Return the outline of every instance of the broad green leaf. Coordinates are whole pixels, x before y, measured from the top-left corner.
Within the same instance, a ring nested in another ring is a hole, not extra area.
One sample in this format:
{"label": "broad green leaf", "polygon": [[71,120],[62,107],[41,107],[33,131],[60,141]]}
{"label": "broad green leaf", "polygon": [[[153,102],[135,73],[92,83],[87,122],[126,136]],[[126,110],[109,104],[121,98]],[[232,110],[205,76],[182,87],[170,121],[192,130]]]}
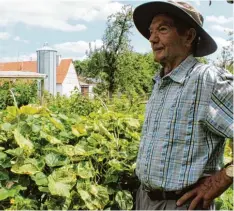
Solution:
{"label": "broad green leaf", "polygon": [[42,192],[50,193],[49,188],[47,187],[39,186],[38,189],[39,190]]}
{"label": "broad green leaf", "polygon": [[1,129],[5,131],[10,131],[12,126],[12,124],[8,123],[5,123],[1,124]]}
{"label": "broad green leaf", "polygon": [[49,179],[49,183],[48,186],[49,190],[52,195],[56,195],[60,196],[69,197],[70,195],[70,191],[72,187],[70,184],[63,183],[61,182],[57,182],[53,180],[54,179],[49,176],[48,181]]}
{"label": "broad green leaf", "polygon": [[23,149],[18,147],[18,148],[6,150],[5,152],[8,154],[12,155],[16,157],[21,157],[24,151]]}
{"label": "broad green leaf", "polygon": [[48,178],[49,183],[48,184],[49,189],[52,195],[55,195],[69,197],[70,195],[70,191],[75,184],[77,179],[76,180],[76,175],[72,170],[72,169],[61,168],[53,171],[53,172]]}
{"label": "broad green leaf", "polygon": [[126,119],[124,119],[124,121],[128,126],[136,129],[140,127],[140,124],[138,119],[128,118]]}
{"label": "broad green leaf", "polygon": [[31,175],[32,180],[34,180],[38,186],[46,186],[48,185],[48,181],[47,177],[43,172],[39,172],[39,173],[34,174],[36,175]]}
{"label": "broad green leaf", "polygon": [[20,167],[18,163],[17,163],[13,165],[11,169],[11,171],[17,174],[25,174],[32,175],[36,173],[40,172],[34,165],[30,164],[24,164],[21,166]]}
{"label": "broad green leaf", "polygon": [[61,145],[63,146],[59,146],[57,149],[59,150],[59,152],[67,156],[70,156],[71,157],[75,155],[74,146],[72,145]]}
{"label": "broad green leaf", "polygon": [[116,159],[113,159],[109,161],[108,164],[114,169],[118,171],[124,171],[125,169],[125,168],[121,162]]}
{"label": "broad green leaf", "polygon": [[7,154],[3,152],[0,152],[0,166],[3,166],[1,167],[6,168],[11,167],[11,161],[10,163],[11,159],[7,156]]}
{"label": "broad green leaf", "polygon": [[45,163],[42,157],[36,159],[34,158],[28,158],[24,160],[24,164],[31,164],[35,166],[38,170],[42,171],[45,165]]}
{"label": "broad green leaf", "polygon": [[62,123],[59,119],[52,117],[49,118],[52,123],[53,123],[55,127],[61,130],[64,130],[64,127]]}
{"label": "broad green leaf", "polygon": [[24,137],[24,136],[20,134],[19,129],[16,128],[13,132],[15,139],[16,143],[20,146],[19,147],[23,149],[27,152],[28,152],[29,156],[33,151],[34,147],[32,142]]}
{"label": "broad green leaf", "polygon": [[3,152],[0,152],[0,161],[3,160],[5,160],[7,158],[7,154]]}
{"label": "broad green leaf", "polygon": [[35,133],[37,133],[41,131],[41,126],[34,124],[32,126],[32,131]]}
{"label": "broad green leaf", "polygon": [[24,190],[27,189],[19,185],[16,186],[12,187],[11,189],[1,188],[0,189],[0,201],[1,201],[10,197],[13,197],[18,194],[20,190]]}
{"label": "broad green leaf", "polygon": [[3,180],[9,180],[9,178],[8,171],[3,168],[0,167],[0,181]]}
{"label": "broad green leaf", "polygon": [[76,169],[76,174],[80,177],[84,179],[89,178],[91,178],[95,176],[95,171],[91,162],[87,161],[80,161],[77,166]]}
{"label": "broad green leaf", "polygon": [[85,155],[87,154],[83,147],[84,146],[82,146],[78,144],[76,144],[74,148],[74,154],[77,155],[82,155],[80,156]]}
{"label": "broad green leaf", "polygon": [[20,160],[13,165],[11,169],[12,172],[19,174],[24,174],[33,175],[37,173],[41,172],[44,167],[45,164],[42,159],[40,159],[28,158],[24,160]]}
{"label": "broad green leaf", "polygon": [[114,138],[113,134],[110,133],[104,125],[100,122],[98,122],[97,125],[99,128],[100,133],[106,136],[112,140],[113,138],[114,140]]}
{"label": "broad green leaf", "polygon": [[45,156],[45,161],[48,166],[52,167],[65,165],[69,164],[70,160],[69,162],[69,158],[62,155],[61,155],[54,153],[50,153]]}
{"label": "broad green leaf", "polygon": [[109,171],[107,171],[105,175],[105,179],[104,184],[113,183],[117,183],[119,178],[119,176],[117,172]]}
{"label": "broad green leaf", "polygon": [[66,115],[59,113],[58,115],[61,119],[65,120],[68,120],[69,119]]}
{"label": "broad green leaf", "polygon": [[85,126],[86,125],[81,124],[77,124],[77,125],[72,126],[72,133],[76,136],[78,137],[86,135],[87,133]]}
{"label": "broad green leaf", "polygon": [[121,210],[131,210],[133,206],[133,199],[131,193],[128,191],[124,190],[122,191],[118,191],[115,197],[115,201],[119,204],[118,205]]}
{"label": "broad green leaf", "polygon": [[0,166],[4,167],[2,168],[7,168],[11,167],[11,160],[8,156],[7,158],[7,154],[3,152],[0,152]]}
{"label": "broad green leaf", "polygon": [[86,190],[78,189],[77,190],[88,209],[93,210],[101,209],[102,210],[106,205],[109,201],[109,197],[108,193],[107,188],[104,187],[100,185],[90,185],[87,191]]}
{"label": "broad green leaf", "polygon": [[46,140],[52,144],[62,144],[62,141],[53,136],[50,135],[42,131],[41,130],[40,135],[41,137],[46,139]]}
{"label": "broad green leaf", "polygon": [[10,122],[16,118],[18,114],[18,108],[14,106],[8,106],[6,109],[7,113],[7,117],[6,115],[5,120]]}

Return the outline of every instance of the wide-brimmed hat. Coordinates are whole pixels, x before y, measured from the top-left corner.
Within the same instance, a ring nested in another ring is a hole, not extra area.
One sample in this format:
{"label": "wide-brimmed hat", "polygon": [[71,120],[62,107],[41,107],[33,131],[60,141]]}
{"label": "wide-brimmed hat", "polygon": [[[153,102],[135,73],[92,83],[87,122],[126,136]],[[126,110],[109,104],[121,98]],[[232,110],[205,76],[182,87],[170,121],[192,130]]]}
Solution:
{"label": "wide-brimmed hat", "polygon": [[196,52],[194,52],[194,56],[199,57],[205,56],[211,54],[216,51],[217,47],[216,43],[213,39],[203,28],[203,18],[201,14],[197,11],[189,4],[185,2],[178,2],[170,1],[166,2],[157,1],[145,3],[139,6],[134,10],[133,17],[134,23],[136,27],[143,36],[148,40],[150,36],[149,27],[154,16],[158,14],[170,14],[183,20],[187,23],[191,25],[191,27],[195,28],[199,37],[196,48]]}

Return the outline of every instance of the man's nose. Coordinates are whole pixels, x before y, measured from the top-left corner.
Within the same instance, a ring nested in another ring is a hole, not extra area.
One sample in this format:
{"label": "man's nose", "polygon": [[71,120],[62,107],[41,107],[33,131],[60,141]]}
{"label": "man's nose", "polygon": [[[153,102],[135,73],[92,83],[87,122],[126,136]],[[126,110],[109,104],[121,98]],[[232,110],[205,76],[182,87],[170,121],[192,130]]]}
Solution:
{"label": "man's nose", "polygon": [[158,33],[155,32],[151,33],[151,34],[149,38],[149,41],[152,43],[159,42],[159,38]]}

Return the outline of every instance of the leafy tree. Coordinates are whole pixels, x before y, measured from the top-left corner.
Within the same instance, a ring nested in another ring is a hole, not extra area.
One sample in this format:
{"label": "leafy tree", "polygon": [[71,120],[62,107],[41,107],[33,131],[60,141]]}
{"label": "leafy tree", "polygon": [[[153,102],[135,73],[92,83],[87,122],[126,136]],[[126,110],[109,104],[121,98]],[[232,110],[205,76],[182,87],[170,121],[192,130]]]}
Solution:
{"label": "leafy tree", "polygon": [[121,55],[119,62],[118,60],[119,72],[117,72],[121,75],[125,75],[125,77],[118,77],[120,86],[119,85],[119,90],[122,94],[122,92],[127,92],[128,94],[132,94],[136,93],[142,95],[146,93],[150,93],[152,89],[153,84],[153,80],[152,79],[155,74],[159,70],[160,66],[159,64],[154,62],[153,55],[152,53],[142,54],[130,51],[125,53]]}
{"label": "leafy tree", "polygon": [[229,45],[223,47],[221,53],[219,57],[218,57],[216,62],[214,62],[215,64],[216,65],[222,68],[224,68],[228,69],[232,74],[233,72],[233,49],[234,45],[233,36],[233,32],[229,32],[229,37],[227,41],[229,42]]}
{"label": "leafy tree", "polygon": [[90,60],[88,64],[89,76],[94,76],[99,78],[103,82],[104,86],[108,90],[110,99],[114,93],[118,88],[118,81],[117,76],[119,73],[118,65],[118,61],[121,55],[122,54],[130,49],[130,42],[129,37],[130,31],[133,26],[132,17],[132,7],[128,5],[124,5],[121,11],[116,13],[109,16],[107,22],[107,27],[104,34],[103,39],[103,46],[99,49],[93,49],[95,50],[90,49],[89,56]]}
{"label": "leafy tree", "polygon": [[74,61],[74,65],[77,73],[78,75],[82,75],[83,76],[87,74],[86,72],[87,72],[88,61],[90,60],[87,59],[83,61],[76,60],[78,61]]}

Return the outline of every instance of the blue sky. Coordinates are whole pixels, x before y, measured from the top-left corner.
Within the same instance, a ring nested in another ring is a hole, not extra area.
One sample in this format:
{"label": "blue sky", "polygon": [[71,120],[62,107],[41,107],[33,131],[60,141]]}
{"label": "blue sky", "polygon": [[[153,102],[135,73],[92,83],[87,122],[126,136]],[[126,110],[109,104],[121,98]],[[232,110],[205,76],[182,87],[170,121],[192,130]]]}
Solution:
{"label": "blue sky", "polygon": [[[0,12],[1,16],[0,23],[0,62],[13,61],[36,60],[36,50],[42,47],[46,41],[51,47],[56,49],[63,58],[84,59],[90,42],[99,46],[103,43],[101,41],[106,25],[106,20],[107,16],[120,10],[123,4],[131,4],[134,8],[147,1],[121,1],[99,0],[8,0],[0,0]],[[226,0],[219,1],[213,0],[210,7],[208,1],[195,0],[197,1],[188,1],[200,11],[204,17],[204,27],[216,41],[219,47],[217,52],[210,57],[213,60],[217,58],[222,47],[227,44],[227,31],[233,30],[233,25],[234,21],[233,14],[233,5],[226,2]],[[140,52],[146,52],[150,51],[150,47],[149,42],[140,35],[136,29],[132,29],[131,43],[135,51]]]}

